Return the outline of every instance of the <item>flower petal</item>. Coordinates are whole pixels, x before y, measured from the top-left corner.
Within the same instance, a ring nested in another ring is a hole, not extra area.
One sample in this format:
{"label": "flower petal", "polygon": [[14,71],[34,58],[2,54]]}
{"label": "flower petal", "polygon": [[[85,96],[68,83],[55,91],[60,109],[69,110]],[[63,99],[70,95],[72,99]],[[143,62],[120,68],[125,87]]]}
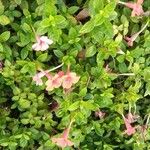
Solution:
{"label": "flower petal", "polygon": [[41,45],[41,49],[39,50],[43,51],[47,50],[49,47],[50,46],[46,43],[42,43]]}
{"label": "flower petal", "polygon": [[68,81],[66,78],[63,80],[62,87],[65,89],[70,89],[72,85],[72,82]]}
{"label": "flower petal", "polygon": [[64,138],[52,138],[52,142],[61,147],[61,148],[65,148],[67,145],[67,144]]}
{"label": "flower petal", "polygon": [[137,0],[137,4],[141,4],[139,5],[143,4],[144,0]]}
{"label": "flower petal", "polygon": [[48,91],[52,91],[54,88],[52,84],[52,79],[50,79],[46,81],[45,85],[47,86],[46,89]]}
{"label": "flower petal", "polygon": [[32,49],[37,50],[35,51],[39,51],[41,47],[40,47],[39,43],[36,43],[32,45]]}
{"label": "flower petal", "polygon": [[41,36],[41,38],[40,39],[44,42],[50,45],[54,42],[50,39],[49,40],[47,36]]}

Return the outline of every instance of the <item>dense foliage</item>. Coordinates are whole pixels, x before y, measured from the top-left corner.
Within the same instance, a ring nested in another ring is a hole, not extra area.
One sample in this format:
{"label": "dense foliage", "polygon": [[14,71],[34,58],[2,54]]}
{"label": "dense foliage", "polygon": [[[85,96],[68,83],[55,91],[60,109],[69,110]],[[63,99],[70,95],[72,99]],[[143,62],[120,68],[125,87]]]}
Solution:
{"label": "dense foliage", "polygon": [[78,150],[132,150],[130,149],[139,150],[150,149],[150,131],[149,127],[150,107],[150,29],[149,17],[150,0],[137,0],[130,2],[126,0],[122,1],[114,0],[0,0],[0,96],[0,149],[9,150],[15,150],[19,149],[30,150],[53,150],[62,149],[69,150],[73,149]]}

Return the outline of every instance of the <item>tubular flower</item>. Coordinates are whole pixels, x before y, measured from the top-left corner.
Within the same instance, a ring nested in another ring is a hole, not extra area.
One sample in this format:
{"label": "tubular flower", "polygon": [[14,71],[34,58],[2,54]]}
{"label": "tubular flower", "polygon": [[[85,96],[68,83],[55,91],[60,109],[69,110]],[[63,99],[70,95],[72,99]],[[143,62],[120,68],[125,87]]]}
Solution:
{"label": "tubular flower", "polygon": [[71,122],[69,126],[69,127],[65,129],[61,137],[56,138],[54,137],[51,139],[53,143],[54,143],[59,146],[59,147],[64,148],[68,146],[72,146],[75,144],[73,142],[68,139],[71,125]]}
{"label": "tubular flower", "polygon": [[33,75],[33,79],[32,77],[33,81],[37,82],[36,83],[36,85],[43,85],[43,82],[41,78],[45,76],[47,72],[48,71],[42,71],[38,73],[34,76]]}
{"label": "tubular flower", "polygon": [[48,49],[49,48],[49,44],[50,46],[53,42],[50,38],[49,40],[47,36],[40,36],[42,37],[38,36],[36,38],[37,43],[36,41],[36,43],[32,45],[32,49],[34,49],[36,51],[44,51]]}

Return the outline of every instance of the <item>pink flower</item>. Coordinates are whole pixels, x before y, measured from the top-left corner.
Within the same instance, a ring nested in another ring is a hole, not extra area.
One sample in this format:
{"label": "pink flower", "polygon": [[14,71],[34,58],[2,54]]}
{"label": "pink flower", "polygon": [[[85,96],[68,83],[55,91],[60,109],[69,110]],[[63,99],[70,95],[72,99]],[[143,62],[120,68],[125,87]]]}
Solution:
{"label": "pink flower", "polygon": [[139,117],[138,115],[133,115],[132,113],[128,113],[127,115],[127,119],[129,123],[133,123],[136,122]]}
{"label": "pink flower", "polygon": [[36,85],[43,85],[43,82],[41,78],[45,76],[47,72],[46,71],[42,71],[38,73],[34,76],[33,77],[33,81],[37,82],[36,83]]}
{"label": "pink flower", "polygon": [[80,77],[75,74],[77,73],[71,72],[67,72],[67,73],[65,76],[64,74],[62,86],[64,89],[70,89],[72,85],[77,83],[79,81]]}
{"label": "pink flower", "polygon": [[105,115],[106,113],[103,112],[99,110],[95,112],[95,116],[100,118],[101,120]]}
{"label": "pink flower", "polygon": [[143,14],[144,12],[142,6],[144,0],[137,0],[136,4],[135,2],[119,2],[119,3],[124,5],[129,8],[132,9],[132,14],[131,15],[132,17],[137,16],[139,16]]}
{"label": "pink flower", "polygon": [[75,144],[73,142],[68,139],[69,138],[65,136],[65,132],[67,132],[67,129],[66,129],[63,134],[62,137],[58,138],[52,138],[52,142],[61,147],[62,148],[64,148],[68,146],[72,146]]}
{"label": "pink flower", "polygon": [[36,51],[41,51],[39,50],[43,51],[47,50],[49,48],[49,44],[50,46],[53,42],[50,38],[49,40],[47,36],[40,36],[42,37],[38,36],[36,38],[37,42],[36,43],[32,45],[32,49],[34,49]]}
{"label": "pink flower", "polygon": [[49,91],[51,91],[55,88],[59,88],[61,86],[63,78],[62,78],[64,74],[62,71],[57,74],[54,74],[56,75],[52,77],[47,80],[45,84],[47,85],[47,86],[46,90]]}
{"label": "pink flower", "polygon": [[126,121],[125,120],[126,129],[124,133],[130,136],[131,135],[135,133],[136,132],[135,128],[131,126],[131,124]]}
{"label": "pink flower", "polygon": [[61,137],[55,138],[54,136],[52,139],[53,144],[54,143],[62,148],[64,148],[68,146],[72,146],[75,144],[73,142],[68,139],[69,134],[70,130],[71,122],[69,126],[69,127],[65,129]]}
{"label": "pink flower", "polygon": [[135,39],[132,38],[134,37],[125,37],[126,42],[127,40],[127,45],[131,47],[133,46],[133,43]]}
{"label": "pink flower", "polygon": [[131,135],[135,133],[136,131],[134,126],[133,128],[131,124],[129,119],[128,121],[128,118],[123,117],[126,128],[126,129],[124,133],[130,136]]}

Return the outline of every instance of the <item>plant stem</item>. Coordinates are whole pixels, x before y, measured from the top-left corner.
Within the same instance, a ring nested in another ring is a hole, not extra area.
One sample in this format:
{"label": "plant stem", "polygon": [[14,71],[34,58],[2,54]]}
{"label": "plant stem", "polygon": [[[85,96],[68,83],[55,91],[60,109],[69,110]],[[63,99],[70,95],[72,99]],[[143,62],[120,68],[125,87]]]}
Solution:
{"label": "plant stem", "polygon": [[146,125],[148,125],[150,117],[150,115],[148,115],[146,123]]}
{"label": "plant stem", "polygon": [[30,26],[34,34],[35,38],[37,37],[36,32],[33,26],[31,24]]}
{"label": "plant stem", "polygon": [[53,71],[63,66],[65,64],[63,63],[47,71],[49,72]]}
{"label": "plant stem", "polygon": [[121,4],[125,5],[127,3],[120,1],[118,1],[118,4]]}
{"label": "plant stem", "polygon": [[119,76],[134,76],[136,74],[132,73],[124,73],[120,74],[116,74]]}
{"label": "plant stem", "polygon": [[141,32],[143,32],[145,28],[146,28],[149,23],[149,20],[148,20],[144,27],[138,32],[138,36]]}

